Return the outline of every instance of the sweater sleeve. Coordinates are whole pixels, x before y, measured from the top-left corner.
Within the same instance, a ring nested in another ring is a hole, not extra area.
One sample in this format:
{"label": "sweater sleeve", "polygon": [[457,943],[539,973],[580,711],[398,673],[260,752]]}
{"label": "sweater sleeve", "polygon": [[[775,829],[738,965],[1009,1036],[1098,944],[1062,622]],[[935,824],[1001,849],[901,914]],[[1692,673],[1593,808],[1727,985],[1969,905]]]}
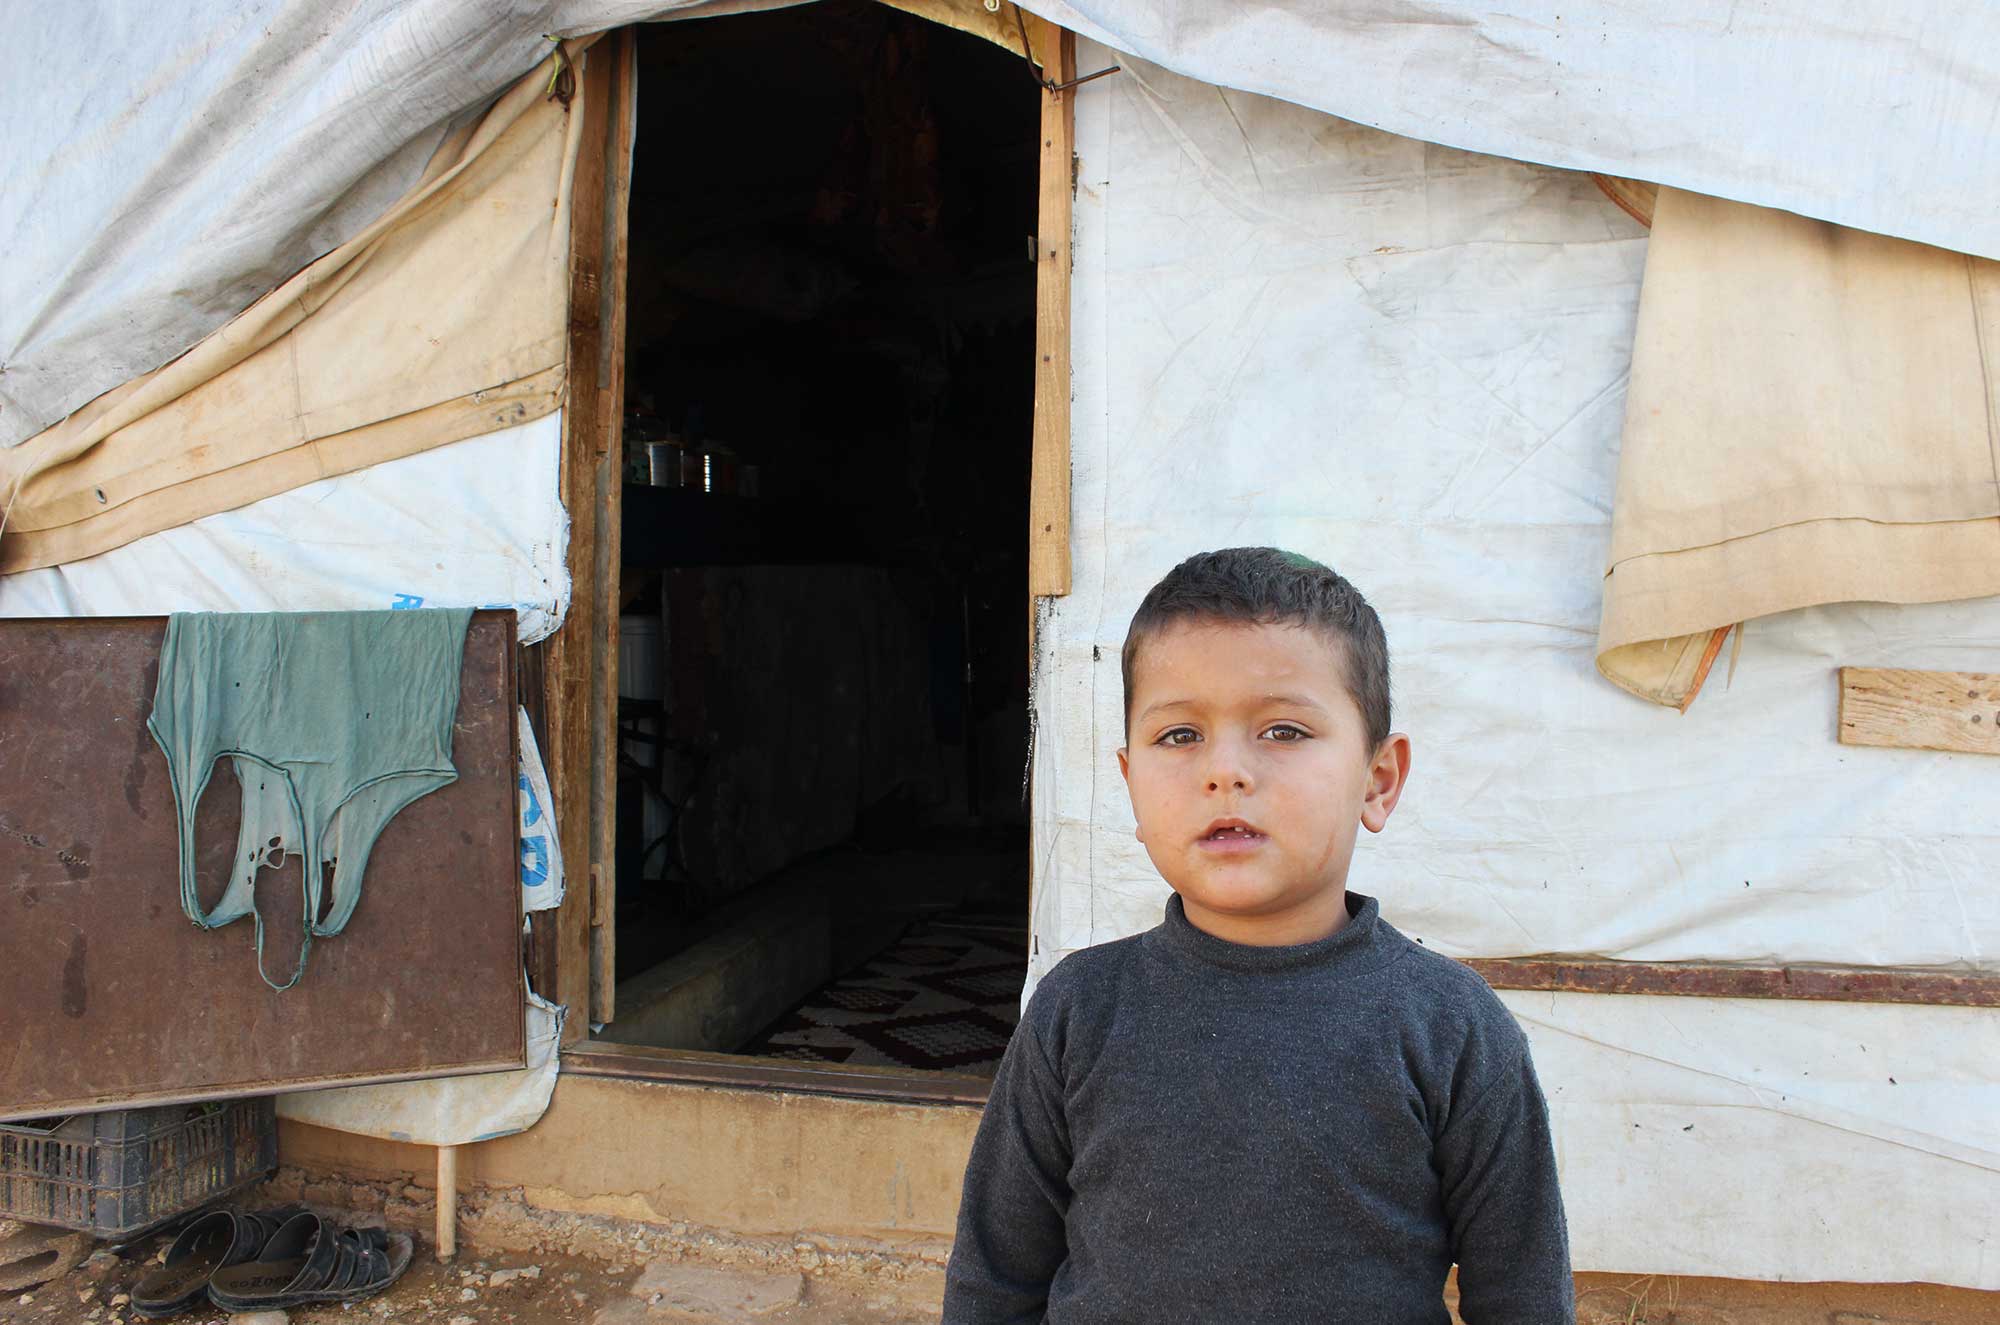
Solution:
{"label": "sweater sleeve", "polygon": [[1575,1320],[1574,1293],[1565,1223],[1547,1107],[1524,1039],[1515,1031],[1513,1061],[1488,1078],[1485,1088],[1460,1111],[1456,1110],[1434,1148],[1454,1255],[1459,1267],[1460,1314],[1467,1325],[1564,1325]]}
{"label": "sweater sleeve", "polygon": [[954,1245],[948,1265],[942,1325],[1034,1325],[1042,1320],[1052,1281],[1067,1256],[1065,1221],[1070,1201],[1070,1148],[1059,1077],[1051,1067],[1030,1009],[1007,1046],[977,1132],[964,1180]]}

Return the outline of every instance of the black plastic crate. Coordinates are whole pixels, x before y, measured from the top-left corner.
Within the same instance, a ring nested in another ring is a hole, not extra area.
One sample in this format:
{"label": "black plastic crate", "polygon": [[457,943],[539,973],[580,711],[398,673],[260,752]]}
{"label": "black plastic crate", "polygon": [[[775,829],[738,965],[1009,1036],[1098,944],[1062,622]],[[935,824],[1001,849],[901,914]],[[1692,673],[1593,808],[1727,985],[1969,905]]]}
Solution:
{"label": "black plastic crate", "polygon": [[0,1216],[88,1232],[114,1242],[128,1239],[262,1179],[276,1167],[275,1101],[267,1097],[217,1103],[133,1109],[0,1125]]}

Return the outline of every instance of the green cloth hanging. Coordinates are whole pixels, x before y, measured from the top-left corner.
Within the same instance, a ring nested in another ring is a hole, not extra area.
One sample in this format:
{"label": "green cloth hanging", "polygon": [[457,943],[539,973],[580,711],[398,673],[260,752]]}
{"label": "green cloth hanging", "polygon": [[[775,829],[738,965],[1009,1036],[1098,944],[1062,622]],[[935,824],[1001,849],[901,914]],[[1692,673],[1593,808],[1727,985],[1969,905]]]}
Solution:
{"label": "green cloth hanging", "polygon": [[[398,810],[457,779],[450,755],[469,609],[352,612],[175,614],[169,619],[149,730],[167,758],[178,814],[181,900],[187,916],[205,929],[253,916],[259,974],[277,991],[298,983],[314,938],[338,934],[355,911],[373,844]],[[195,813],[217,759],[230,758],[242,790],[238,843],[227,887],[213,909],[200,906],[195,877]],[[263,968],[263,922],[253,900],[256,873],[296,856],[303,862],[304,932],[295,971],[280,985]]]}

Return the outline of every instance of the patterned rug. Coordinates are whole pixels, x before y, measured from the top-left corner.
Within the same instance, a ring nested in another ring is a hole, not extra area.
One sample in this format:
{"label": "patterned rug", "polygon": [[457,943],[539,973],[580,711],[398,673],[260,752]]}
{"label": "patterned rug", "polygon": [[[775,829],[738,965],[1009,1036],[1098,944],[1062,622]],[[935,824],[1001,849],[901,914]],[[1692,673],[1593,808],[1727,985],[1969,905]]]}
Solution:
{"label": "patterned rug", "polygon": [[822,988],[739,1051],[743,1054],[820,1062],[909,1068],[993,1076],[1016,1021],[1027,966],[1021,949],[983,935],[918,924],[892,946],[855,971]]}

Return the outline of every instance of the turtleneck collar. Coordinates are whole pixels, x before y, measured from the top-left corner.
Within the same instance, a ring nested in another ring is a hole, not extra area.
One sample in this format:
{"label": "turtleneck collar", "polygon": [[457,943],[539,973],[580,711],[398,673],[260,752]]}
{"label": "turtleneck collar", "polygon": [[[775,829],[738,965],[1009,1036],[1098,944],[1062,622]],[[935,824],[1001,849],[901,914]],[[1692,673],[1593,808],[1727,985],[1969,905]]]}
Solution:
{"label": "turtleneck collar", "polygon": [[1346,901],[1349,918],[1340,930],[1323,939],[1297,945],[1261,946],[1230,942],[1198,928],[1187,919],[1181,897],[1174,893],[1167,902],[1163,923],[1154,932],[1161,945],[1176,955],[1215,968],[1244,973],[1275,973],[1327,967],[1337,963],[1353,974],[1376,967],[1400,954],[1389,930],[1379,922],[1379,903],[1373,898],[1348,891]]}

